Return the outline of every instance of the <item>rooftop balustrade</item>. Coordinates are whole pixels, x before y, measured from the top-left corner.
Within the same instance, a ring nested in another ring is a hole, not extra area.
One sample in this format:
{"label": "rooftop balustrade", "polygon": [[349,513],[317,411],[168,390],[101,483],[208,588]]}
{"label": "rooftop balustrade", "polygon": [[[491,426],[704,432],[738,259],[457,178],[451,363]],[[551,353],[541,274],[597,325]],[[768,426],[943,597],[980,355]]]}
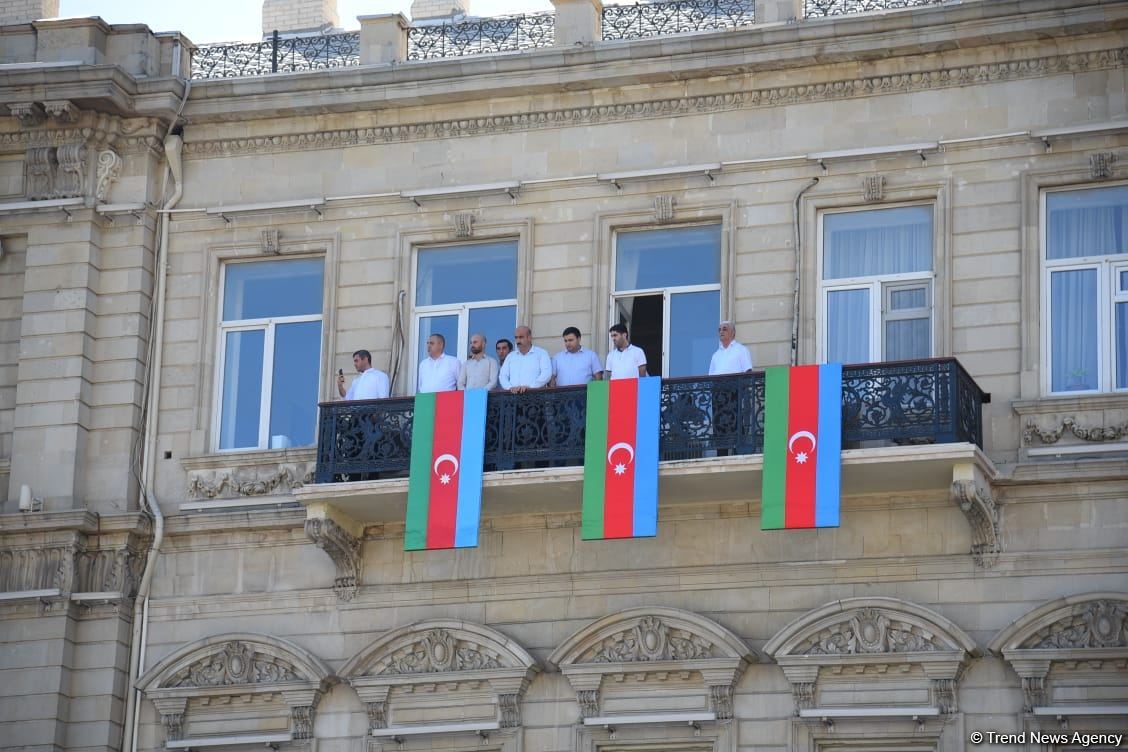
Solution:
{"label": "rooftop balustrade", "polygon": [[[845,366],[843,370],[842,417],[844,448],[879,445],[970,443],[982,448],[982,405],[990,400],[955,358],[932,359]],[[667,379],[662,382],[659,447],[662,461],[689,459],[718,454],[762,454],[764,431],[764,374],[756,372],[748,374]],[[514,393],[499,391],[490,393],[487,405],[485,461],[487,469],[506,470],[521,466],[574,466],[583,464],[586,414],[586,390],[582,386]],[[377,474],[381,477],[406,474],[410,465],[413,410],[413,397],[349,402],[338,401],[321,403],[315,483],[327,483]]]}

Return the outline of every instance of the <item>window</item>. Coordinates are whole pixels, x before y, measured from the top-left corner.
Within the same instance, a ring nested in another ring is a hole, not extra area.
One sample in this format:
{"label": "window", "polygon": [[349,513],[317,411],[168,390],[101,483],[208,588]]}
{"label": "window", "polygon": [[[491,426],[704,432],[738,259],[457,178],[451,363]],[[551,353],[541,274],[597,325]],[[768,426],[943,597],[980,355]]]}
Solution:
{"label": "window", "polygon": [[643,349],[647,356],[649,374],[671,377],[706,373],[711,355],[716,347],[716,327],[720,314],[721,224],[649,230],[621,231],[616,233],[614,283],[611,321],[627,324],[632,343]]}
{"label": "window", "polygon": [[907,206],[892,208],[823,214],[821,241],[822,253],[821,296],[823,334],[821,350],[824,362],[859,363],[927,358],[932,356],[933,266],[933,211],[931,206]]}
{"label": "window", "polygon": [[221,322],[219,344],[220,403],[218,413],[217,448],[223,450],[307,446],[315,443],[322,337],[323,260],[319,259],[298,259],[281,261],[228,263],[223,269]]}
{"label": "window", "polygon": [[[415,300],[417,363],[426,357],[426,340],[434,333],[442,334],[446,342],[446,353],[462,359],[467,355],[469,338],[474,333],[482,332],[491,344],[502,338],[511,339],[516,325],[517,303],[517,240],[506,240],[484,243],[422,248],[417,253]],[[492,356],[492,347],[486,354]]]}
{"label": "window", "polygon": [[1050,393],[1096,392],[1128,389],[1128,185],[1110,187],[1052,191],[1044,194],[1044,288],[1046,292],[1045,320],[1048,384]]}

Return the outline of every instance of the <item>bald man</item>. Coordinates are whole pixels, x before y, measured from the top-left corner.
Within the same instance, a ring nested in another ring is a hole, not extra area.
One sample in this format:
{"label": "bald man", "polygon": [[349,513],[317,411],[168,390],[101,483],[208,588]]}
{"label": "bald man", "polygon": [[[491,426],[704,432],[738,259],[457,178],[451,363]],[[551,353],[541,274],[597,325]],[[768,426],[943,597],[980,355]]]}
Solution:
{"label": "bald man", "polygon": [[531,389],[539,389],[547,385],[552,375],[551,362],[547,352],[542,348],[532,345],[532,334],[529,327],[524,325],[516,327],[514,339],[516,347],[506,358],[501,368],[499,379],[500,387],[514,393],[523,393]]}

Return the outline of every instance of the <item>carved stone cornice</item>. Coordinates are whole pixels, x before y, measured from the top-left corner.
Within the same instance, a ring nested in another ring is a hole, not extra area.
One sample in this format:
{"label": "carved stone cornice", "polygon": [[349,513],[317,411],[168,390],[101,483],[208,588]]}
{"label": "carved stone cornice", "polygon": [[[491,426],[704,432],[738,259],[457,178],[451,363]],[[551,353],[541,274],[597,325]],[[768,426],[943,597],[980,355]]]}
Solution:
{"label": "carved stone cornice", "polygon": [[508,114],[450,118],[393,125],[185,142],[185,155],[193,158],[322,149],[482,135],[699,114],[931,90],[1087,71],[1121,68],[1128,64],[1128,47],[993,63],[980,63],[895,74],[879,74],[808,84],[763,88],[727,93],[657,99],[633,103],[574,107]]}
{"label": "carved stone cornice", "polygon": [[341,601],[351,601],[355,596],[360,582],[361,568],[361,540],[351,534],[333,520],[325,518],[308,518],[305,523],[305,533],[315,544],[329,555],[336,567],[337,575],[334,581],[334,590]]}
{"label": "carved stone cornice", "polygon": [[285,494],[312,481],[315,462],[283,462],[219,468],[210,468],[188,471],[186,493],[189,499],[216,499],[265,496],[275,494]]}
{"label": "carved stone cornice", "polygon": [[967,518],[972,534],[971,554],[976,564],[982,567],[989,567],[995,564],[1002,549],[999,521],[999,510],[992,496],[984,485],[974,479],[960,479],[954,481],[951,487],[951,498]]}
{"label": "carved stone cornice", "polygon": [[1033,420],[1028,420],[1023,431],[1023,441],[1025,445],[1032,444],[1035,438],[1039,439],[1043,444],[1050,445],[1057,443],[1067,431],[1081,441],[1097,443],[1116,441],[1128,436],[1128,422],[1115,426],[1100,426],[1082,427],[1072,415],[1062,418],[1058,426],[1054,428],[1042,428]]}

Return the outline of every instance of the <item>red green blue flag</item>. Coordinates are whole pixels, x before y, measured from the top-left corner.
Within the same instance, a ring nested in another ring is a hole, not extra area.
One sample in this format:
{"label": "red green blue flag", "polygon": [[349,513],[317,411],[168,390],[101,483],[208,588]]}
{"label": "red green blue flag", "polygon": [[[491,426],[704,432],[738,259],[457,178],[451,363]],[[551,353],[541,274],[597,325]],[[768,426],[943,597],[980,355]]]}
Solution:
{"label": "red green blue flag", "polygon": [[481,506],[487,389],[416,394],[415,398],[405,536],[405,550],[418,550],[472,547],[477,545]]}
{"label": "red green blue flag", "polygon": [[764,459],[763,468],[761,528],[765,530],[838,527],[840,512],[841,418],[842,364],[827,364],[792,367],[775,367],[766,370]]}
{"label": "red green blue flag", "polygon": [[643,377],[589,382],[587,388],[585,450],[582,515],[582,540],[617,538],[650,537],[657,535],[658,460],[660,395],[661,377]]}

